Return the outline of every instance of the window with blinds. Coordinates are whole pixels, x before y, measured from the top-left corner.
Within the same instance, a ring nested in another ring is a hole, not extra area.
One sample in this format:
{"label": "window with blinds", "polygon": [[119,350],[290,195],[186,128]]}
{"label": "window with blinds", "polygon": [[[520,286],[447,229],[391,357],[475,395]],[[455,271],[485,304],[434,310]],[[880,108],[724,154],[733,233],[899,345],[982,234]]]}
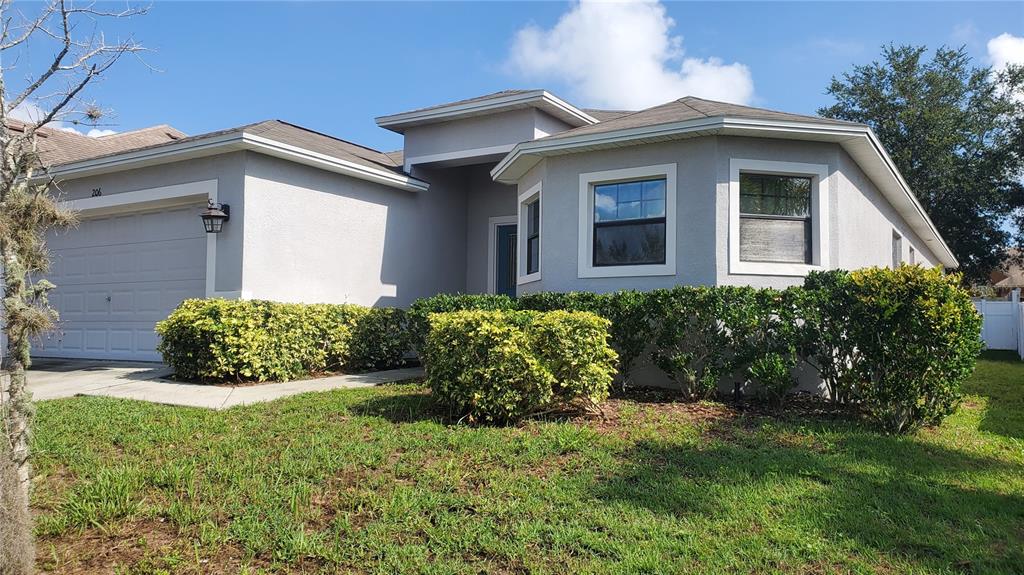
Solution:
{"label": "window with blinds", "polygon": [[811,178],[805,177],[740,173],[740,261],[756,262],[812,264]]}

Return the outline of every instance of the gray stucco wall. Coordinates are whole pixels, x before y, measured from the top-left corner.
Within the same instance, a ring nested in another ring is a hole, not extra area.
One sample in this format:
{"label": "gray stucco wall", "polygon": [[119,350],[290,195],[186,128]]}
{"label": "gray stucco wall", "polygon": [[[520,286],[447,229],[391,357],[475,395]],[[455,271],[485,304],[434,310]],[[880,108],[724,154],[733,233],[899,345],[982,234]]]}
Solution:
{"label": "gray stucco wall", "polygon": [[490,218],[500,216],[515,216],[517,212],[517,195],[515,187],[497,183],[492,180],[489,172],[493,165],[479,165],[466,168],[467,233],[466,238],[466,281],[465,292],[470,293],[486,293],[488,288]]}
{"label": "gray stucco wall", "polygon": [[[917,250],[917,263],[934,266],[938,261],[934,254],[908,226],[840,145],[831,143],[720,136],[550,157],[538,164],[517,183],[519,192],[527,190],[538,181],[543,181],[541,280],[520,286],[520,292],[585,290],[603,292],[626,288],[645,290],[676,285],[745,285],[780,288],[802,283],[802,276],[731,274],[729,270],[729,194],[730,160],[734,158],[821,164],[828,165],[829,237],[829,267],[851,269],[873,265],[890,266],[893,228],[903,236],[903,258],[908,261],[910,245]],[[577,257],[579,209],[579,174],[584,173],[671,163],[677,164],[677,240],[675,276],[658,276],[611,278],[577,278]]]}
{"label": "gray stucco wall", "polygon": [[893,229],[902,236],[902,259],[909,262],[909,250],[912,245],[916,251],[916,263],[928,266],[939,265],[939,260],[932,250],[908,225],[849,155],[840,149],[839,194],[836,213],[837,227],[842,234],[839,244],[843,247],[837,255],[836,266],[845,269],[854,269],[874,265],[889,265],[892,258],[892,235]]}
{"label": "gray stucco wall", "polygon": [[516,144],[567,130],[571,126],[532,107],[470,118],[407,128],[404,134],[404,153],[406,160],[501,146],[509,148]]}
{"label": "gray stucco wall", "polygon": [[[520,286],[520,292],[583,290],[605,292],[626,288],[646,290],[672,286],[677,284],[710,285],[716,282],[715,252],[715,141],[712,137],[553,157],[545,159],[519,182],[518,189],[523,193],[542,178],[541,280]],[[582,173],[671,163],[677,164],[677,224],[676,275],[620,278],[577,278],[577,257],[579,210],[579,175]]]}
{"label": "gray stucco wall", "polygon": [[[217,239],[215,290],[221,292],[236,292],[241,290],[242,276],[242,250],[245,216],[245,208],[242,197],[245,163],[248,152],[234,152],[219,155],[107,174],[65,180],[59,183],[65,199],[71,200],[91,197],[92,189],[99,188],[104,196],[174,185],[210,180],[217,180],[218,201],[231,205],[231,219]],[[202,226],[197,210],[195,221],[196,226]]]}
{"label": "gray stucco wall", "polygon": [[421,173],[416,175],[438,183],[425,192],[405,191],[253,153],[246,164],[245,196],[247,215],[242,289],[249,297],[298,302],[353,303],[382,306],[406,306],[419,297],[462,290],[465,282],[465,199],[459,185],[444,185],[444,174]]}

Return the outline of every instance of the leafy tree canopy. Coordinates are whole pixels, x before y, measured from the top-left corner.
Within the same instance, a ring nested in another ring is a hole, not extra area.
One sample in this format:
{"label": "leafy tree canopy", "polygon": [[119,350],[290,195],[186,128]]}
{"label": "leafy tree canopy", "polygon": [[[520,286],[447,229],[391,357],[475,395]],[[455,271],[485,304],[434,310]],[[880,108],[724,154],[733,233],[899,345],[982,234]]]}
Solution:
{"label": "leafy tree canopy", "polygon": [[986,282],[989,272],[1005,264],[1008,248],[1024,244],[1024,183],[1024,67],[1018,66],[999,71],[974,66],[964,49],[939,48],[927,62],[925,46],[884,46],[880,59],[833,78],[827,92],[836,98],[836,104],[819,110],[822,116],[864,123],[872,128],[958,259],[968,282]]}

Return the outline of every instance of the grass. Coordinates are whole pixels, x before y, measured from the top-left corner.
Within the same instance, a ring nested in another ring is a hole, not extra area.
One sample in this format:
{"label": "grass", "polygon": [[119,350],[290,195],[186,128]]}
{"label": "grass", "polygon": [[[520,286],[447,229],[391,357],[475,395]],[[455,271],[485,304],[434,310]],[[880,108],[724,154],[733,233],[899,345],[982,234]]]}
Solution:
{"label": "grass", "polygon": [[35,440],[37,532],[40,570],[61,573],[681,573],[1024,573],[1024,362],[991,352],[980,362],[962,409],[941,426],[910,437],[881,436],[852,421],[809,414],[779,418],[736,412],[724,405],[613,401],[609,421],[533,422],[516,428],[475,428],[444,424],[433,411],[424,389],[416,384],[310,394],[272,403],[214,412],[101,398],[78,398],[40,403]]}

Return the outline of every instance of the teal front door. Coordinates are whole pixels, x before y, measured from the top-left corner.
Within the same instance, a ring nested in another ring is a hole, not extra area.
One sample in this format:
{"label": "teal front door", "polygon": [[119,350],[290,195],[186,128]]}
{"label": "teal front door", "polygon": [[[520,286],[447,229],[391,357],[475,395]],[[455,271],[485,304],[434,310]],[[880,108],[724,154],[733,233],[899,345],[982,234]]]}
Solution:
{"label": "teal front door", "polygon": [[516,224],[498,224],[496,234],[495,283],[495,293],[507,295],[511,297],[516,297],[516,256],[517,228]]}

